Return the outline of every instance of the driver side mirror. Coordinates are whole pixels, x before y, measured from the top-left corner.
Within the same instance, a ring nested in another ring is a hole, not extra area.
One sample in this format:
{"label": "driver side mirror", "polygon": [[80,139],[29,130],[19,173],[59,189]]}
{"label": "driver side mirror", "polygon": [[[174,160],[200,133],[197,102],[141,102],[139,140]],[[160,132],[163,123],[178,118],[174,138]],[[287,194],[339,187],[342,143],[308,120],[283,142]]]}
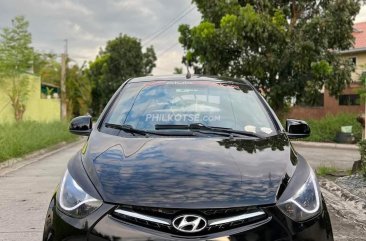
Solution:
{"label": "driver side mirror", "polygon": [[287,119],[286,122],[286,131],[289,138],[292,139],[302,138],[309,137],[311,132],[310,127],[305,121],[301,120],[291,119]]}
{"label": "driver side mirror", "polygon": [[92,130],[92,117],[90,116],[80,116],[71,120],[69,128],[69,131],[73,134],[84,136],[89,136]]}

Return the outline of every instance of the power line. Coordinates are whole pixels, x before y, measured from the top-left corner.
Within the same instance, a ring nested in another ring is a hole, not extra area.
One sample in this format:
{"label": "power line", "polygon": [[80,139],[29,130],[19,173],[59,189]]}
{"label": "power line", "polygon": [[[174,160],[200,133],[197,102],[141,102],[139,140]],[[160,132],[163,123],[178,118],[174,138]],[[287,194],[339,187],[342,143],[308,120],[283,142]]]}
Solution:
{"label": "power line", "polygon": [[180,20],[182,19],[190,13],[196,8],[193,5],[188,11],[184,11],[182,15],[174,20],[170,23],[164,27],[159,31],[158,31],[154,34],[149,37],[142,42],[144,42],[143,47],[144,47],[149,43],[150,43],[158,37],[160,36],[173,26]]}
{"label": "power line", "polygon": [[[159,30],[151,34],[148,34],[150,33],[144,35],[141,39],[143,40],[141,41],[145,41],[152,37],[152,36],[156,34],[156,32],[161,31]],[[172,19],[171,20],[170,22],[174,21],[177,18],[182,14],[188,10],[191,6],[191,4],[189,5],[181,12],[180,13],[175,15],[176,17]],[[169,23],[164,26],[161,28],[165,28],[168,24],[169,26]]]}
{"label": "power line", "polygon": [[179,43],[178,41],[177,43],[175,43],[167,48],[163,50],[157,54],[157,57],[160,57],[167,53],[169,52],[167,51],[169,51],[173,48],[177,46]]}
{"label": "power line", "polygon": [[155,32],[151,34],[147,35],[142,38],[142,42],[148,41],[148,40],[154,36],[159,32],[167,27],[171,24],[171,22],[178,20],[176,19],[178,18],[188,10],[192,7],[189,5],[188,7],[183,10],[185,11],[183,11],[174,18],[159,30],[158,30]]}
{"label": "power line", "polygon": [[[175,43],[167,48],[163,50],[157,54],[157,57],[160,57],[164,55],[170,50],[179,44],[179,42],[178,42],[176,43]],[[196,24],[195,25],[199,24],[199,22]]]}

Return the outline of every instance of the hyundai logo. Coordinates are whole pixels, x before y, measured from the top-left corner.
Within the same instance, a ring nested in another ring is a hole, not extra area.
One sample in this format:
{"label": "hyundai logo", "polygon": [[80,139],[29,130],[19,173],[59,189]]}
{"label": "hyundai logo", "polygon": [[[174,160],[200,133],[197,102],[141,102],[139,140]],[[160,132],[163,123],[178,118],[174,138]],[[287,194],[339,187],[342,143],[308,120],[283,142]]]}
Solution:
{"label": "hyundai logo", "polygon": [[174,219],[172,223],[175,229],[180,230],[178,231],[189,233],[193,233],[198,232],[202,230],[207,226],[207,222],[204,218],[197,215],[190,214],[188,215],[182,215],[178,216]]}

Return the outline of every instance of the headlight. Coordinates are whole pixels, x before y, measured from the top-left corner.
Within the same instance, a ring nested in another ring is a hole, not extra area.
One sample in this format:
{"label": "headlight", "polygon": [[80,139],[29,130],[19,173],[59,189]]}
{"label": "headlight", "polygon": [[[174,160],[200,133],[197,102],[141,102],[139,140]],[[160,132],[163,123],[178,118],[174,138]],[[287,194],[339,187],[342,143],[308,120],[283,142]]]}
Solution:
{"label": "headlight", "polygon": [[85,192],[76,182],[72,177],[67,170],[64,176],[59,190],[58,197],[58,207],[66,214],[74,217],[81,218],[86,216],[92,213],[102,205],[102,201],[94,198]]}
{"label": "headlight", "polygon": [[320,195],[319,190],[314,172],[310,169],[310,174],[307,180],[296,193],[292,197],[285,201],[279,203],[278,206],[283,213],[293,220],[299,222],[304,221],[311,218],[315,216],[319,213],[320,205]]}

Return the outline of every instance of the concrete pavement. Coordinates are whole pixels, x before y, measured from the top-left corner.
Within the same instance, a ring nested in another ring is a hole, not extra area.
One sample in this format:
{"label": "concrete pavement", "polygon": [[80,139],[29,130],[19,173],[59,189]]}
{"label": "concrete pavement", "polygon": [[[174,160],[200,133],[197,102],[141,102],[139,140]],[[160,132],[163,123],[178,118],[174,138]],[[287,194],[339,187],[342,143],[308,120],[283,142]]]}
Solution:
{"label": "concrete pavement", "polygon": [[38,241],[42,240],[44,220],[49,202],[53,193],[65,170],[68,161],[82,146],[81,142],[76,145],[72,144],[67,148],[63,150],[34,163],[30,164],[12,172],[5,174],[5,176],[0,176],[0,241],[17,241],[21,240],[34,241]]}
{"label": "concrete pavement", "polygon": [[341,149],[345,149],[358,150],[359,148],[357,144],[350,144],[334,143],[322,142],[318,142],[300,141],[296,140],[291,142],[293,143],[293,144],[310,147],[323,148],[330,148]]}
{"label": "concrete pavement", "polygon": [[341,170],[348,170],[352,169],[354,161],[360,160],[360,154],[358,149],[351,149],[335,148],[327,146],[317,146],[319,147],[304,145],[300,143],[293,142],[296,151],[302,155],[309,163],[313,168],[318,168],[316,167],[323,166],[334,167]]}

